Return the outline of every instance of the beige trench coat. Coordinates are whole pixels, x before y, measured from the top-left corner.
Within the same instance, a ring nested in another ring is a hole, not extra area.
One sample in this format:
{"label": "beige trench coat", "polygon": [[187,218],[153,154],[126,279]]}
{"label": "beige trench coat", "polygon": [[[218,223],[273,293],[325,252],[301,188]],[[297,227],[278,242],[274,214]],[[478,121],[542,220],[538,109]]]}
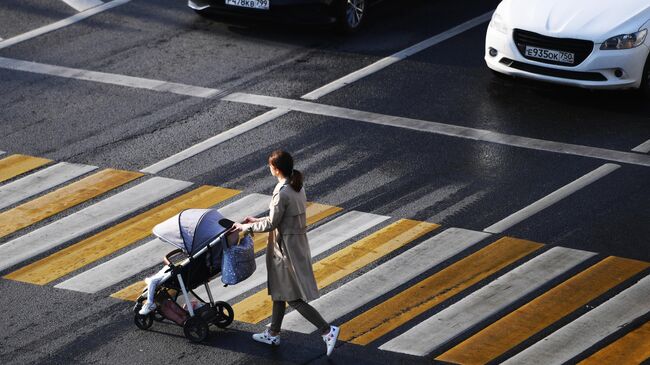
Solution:
{"label": "beige trench coat", "polygon": [[306,234],[306,197],[304,189],[296,193],[286,180],[278,183],[275,187],[270,205],[270,214],[257,222],[244,225],[244,231],[261,232],[270,232],[267,244],[266,258],[268,277],[268,292],[274,301],[291,301],[299,299],[310,301],[319,297],[318,288],[313,274],[311,254]]}

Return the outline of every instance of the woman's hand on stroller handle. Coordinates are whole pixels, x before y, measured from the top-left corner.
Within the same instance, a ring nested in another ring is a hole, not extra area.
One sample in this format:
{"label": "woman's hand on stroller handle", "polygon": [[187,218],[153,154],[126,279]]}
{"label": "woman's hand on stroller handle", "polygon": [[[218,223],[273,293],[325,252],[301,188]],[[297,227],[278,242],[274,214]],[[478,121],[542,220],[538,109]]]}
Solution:
{"label": "woman's hand on stroller handle", "polygon": [[236,221],[230,229],[230,231],[235,232],[240,232],[244,231],[244,227],[242,223],[237,222]]}

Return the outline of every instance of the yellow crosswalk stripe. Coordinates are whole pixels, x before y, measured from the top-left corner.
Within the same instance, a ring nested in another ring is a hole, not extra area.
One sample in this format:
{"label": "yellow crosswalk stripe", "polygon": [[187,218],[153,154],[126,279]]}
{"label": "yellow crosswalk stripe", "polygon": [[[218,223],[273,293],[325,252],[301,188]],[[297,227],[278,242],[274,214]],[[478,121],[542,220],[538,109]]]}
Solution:
{"label": "yellow crosswalk stripe", "polygon": [[136,301],[142,292],[146,284],[144,280],[142,280],[128,286],[128,287],[124,288],[119,291],[109,295],[114,298],[130,301]]}
{"label": "yellow crosswalk stripe", "polygon": [[341,325],[340,339],[349,342],[361,345],[368,344],[460,292],[542,247],[539,243],[508,237],[504,237],[488,246],[419,282],[395,296]]}
{"label": "yellow crosswalk stripe", "polygon": [[106,169],[40,197],[32,200],[0,214],[0,238],[10,234],[93,198],[142,176],[142,173],[110,169]]}
{"label": "yellow crosswalk stripe", "polygon": [[51,160],[47,159],[29,156],[25,155],[15,154],[2,159],[0,159],[0,183],[5,181],[51,162]]}
{"label": "yellow crosswalk stripe", "polygon": [[[318,285],[321,289],[373,262],[431,231],[439,227],[440,225],[412,220],[402,219],[342,249],[313,265],[314,274]],[[272,302],[265,288],[233,306],[239,321],[251,323],[258,323],[271,315],[272,307]]]}
{"label": "yellow crosswalk stripe", "polygon": [[339,207],[322,204],[312,202],[308,202],[306,211],[307,219],[307,225],[311,225],[334,214],[339,212],[343,210],[343,208]]}
{"label": "yellow crosswalk stripe", "polygon": [[[308,202],[306,211],[307,225],[311,225],[336,213],[341,211],[343,208],[321,204],[318,203]],[[256,233],[254,239],[254,250],[256,253],[266,248],[269,234],[267,233]]]}
{"label": "yellow crosswalk stripe", "polygon": [[650,322],[647,322],[640,327],[632,331],[623,337],[602,349],[578,364],[579,365],[600,365],[605,364],[628,365],[638,365],[650,359]]}
{"label": "yellow crosswalk stripe", "polygon": [[209,186],[202,186],[170,201],[141,214],[40,260],[15,271],[4,277],[8,279],[42,285],[46,284],[97,260],[113,253],[150,235],[154,226],[185,209],[194,208],[208,208],[239,193],[235,190]]}
{"label": "yellow crosswalk stripe", "polygon": [[616,257],[608,257],[564,282],[511,313],[503,317],[494,323],[448,351],[436,359],[461,364],[483,364],[494,359],[520,343],[616,286],[643,270],[647,269],[650,264],[640,261]]}

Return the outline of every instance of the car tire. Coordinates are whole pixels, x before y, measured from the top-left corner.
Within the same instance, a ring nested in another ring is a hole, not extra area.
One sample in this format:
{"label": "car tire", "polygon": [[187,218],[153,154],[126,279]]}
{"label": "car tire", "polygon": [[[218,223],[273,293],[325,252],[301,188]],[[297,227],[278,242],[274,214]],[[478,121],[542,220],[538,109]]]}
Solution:
{"label": "car tire", "polygon": [[367,8],[366,0],[339,0],[336,5],[336,12],[337,26],[339,31],[344,34],[351,34],[357,32],[361,27],[365,21]]}

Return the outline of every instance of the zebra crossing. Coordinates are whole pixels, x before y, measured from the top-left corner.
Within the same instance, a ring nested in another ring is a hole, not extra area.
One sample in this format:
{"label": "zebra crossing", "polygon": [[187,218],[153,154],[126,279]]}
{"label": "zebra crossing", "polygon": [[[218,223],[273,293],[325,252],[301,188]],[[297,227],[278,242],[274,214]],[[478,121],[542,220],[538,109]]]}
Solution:
{"label": "zebra crossing", "polygon": [[[308,234],[316,279],[323,296],[311,303],[328,320],[341,326],[341,339],[346,343],[462,364],[483,364],[497,361],[512,364],[544,363],[553,365],[579,360],[588,365],[614,359],[620,363],[640,363],[650,357],[650,331],[647,320],[650,313],[650,263],[562,247],[552,247],[523,239],[358,211],[311,202],[308,207]],[[271,196],[212,186],[195,186],[189,182],[131,172],[55,161],[24,155],[4,155],[0,150],[0,259],[4,279],[129,300],[139,296],[145,275],[160,263],[169,246],[150,235],[152,227],[183,209],[217,207],[223,215],[235,220],[266,213]],[[210,284],[214,297],[232,303],[238,321],[266,325],[271,314],[269,298],[265,291],[266,265],[263,253],[265,236],[260,234],[256,239],[257,270],[252,277],[237,285],[225,288],[216,280]],[[286,314],[283,329],[308,334],[317,330],[294,311]]]}

